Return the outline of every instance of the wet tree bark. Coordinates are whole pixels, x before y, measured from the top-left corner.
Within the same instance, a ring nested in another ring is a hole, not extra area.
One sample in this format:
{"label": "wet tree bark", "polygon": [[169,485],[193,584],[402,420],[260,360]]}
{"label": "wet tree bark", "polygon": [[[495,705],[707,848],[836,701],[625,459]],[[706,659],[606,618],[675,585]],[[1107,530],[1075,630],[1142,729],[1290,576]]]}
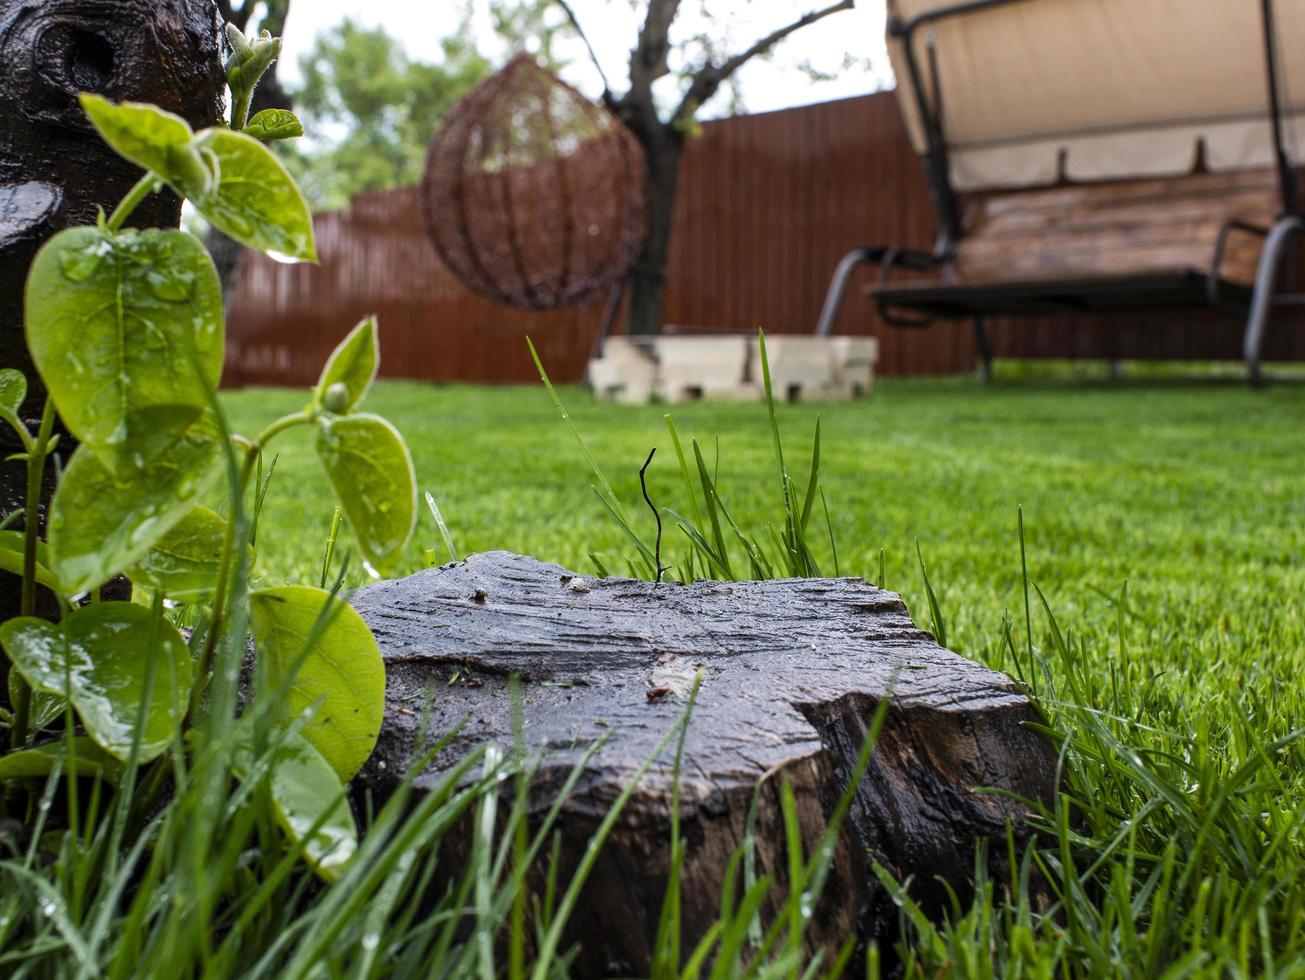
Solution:
{"label": "wet tree bark", "polygon": [[643,149],[647,172],[648,224],[644,247],[631,273],[627,332],[631,335],[651,336],[660,332],[669,248],[673,227],[684,140],[683,132],[665,127],[654,116],[650,120],[644,113],[627,107],[622,114],[623,120],[635,135]]}
{"label": "wet tree bark", "polygon": [[[80,91],[96,92],[114,100],[150,101],[182,116],[196,126],[210,125],[221,117],[224,82],[216,6],[207,0],[0,0],[0,367],[16,368],[28,376],[29,394],[22,411],[34,429],[45,402],[45,392],[32,367],[23,332],[23,289],[28,267],[42,243],[62,228],[95,222],[97,209],[111,210],[139,178],[140,171],[105,146],[85,119],[75,98]],[[177,226],[181,203],[169,192],[150,197],[132,216],[133,225]],[[0,462],[0,515],[22,508],[26,473],[20,462]],[[0,572],[0,620],[17,612],[18,578]],[[16,437],[5,427],[0,434],[0,459],[19,449]],[[64,458],[73,447],[65,432],[59,448]]]}
{"label": "wet tree bark", "polygon": [[[429,790],[473,747],[492,739],[508,750],[514,741],[509,676],[520,676],[526,753],[543,757],[531,791],[536,813],[543,813],[587,750],[597,746],[559,821],[563,873],[575,868],[603,815],[683,712],[697,671],[705,675],[685,744],[681,784],[681,822],[688,850],[682,880],[686,950],[716,921],[727,864],[744,837],[755,793],[756,872],[785,881],[788,856],[778,790],[785,779],[793,787],[806,854],[811,854],[852,771],[877,703],[890,701],[887,720],[839,838],[824,896],[810,921],[809,946],[836,946],[851,936],[892,941],[898,915],[870,867],[877,860],[900,879],[913,875],[915,898],[933,913],[942,910],[948,885],[964,899],[971,888],[977,842],[988,841],[996,881],[1006,880],[1005,828],[1010,821],[1017,841],[1027,840],[1026,809],[1005,796],[973,792],[985,786],[1047,802],[1055,787],[1056,756],[1048,740],[1026,727],[1040,715],[1011,680],[944,650],[913,624],[900,598],[855,579],[657,585],[627,580],[583,581],[561,567],[506,553],[495,553],[360,590],[351,600],[376,634],[387,662],[387,711],[377,750],[359,777],[361,786],[383,797],[395,788],[418,750],[461,726],[454,740],[415,781],[419,792]],[[582,945],[576,976],[646,975],[669,866],[673,743],[644,777],[596,866],[571,924],[571,940]]]}

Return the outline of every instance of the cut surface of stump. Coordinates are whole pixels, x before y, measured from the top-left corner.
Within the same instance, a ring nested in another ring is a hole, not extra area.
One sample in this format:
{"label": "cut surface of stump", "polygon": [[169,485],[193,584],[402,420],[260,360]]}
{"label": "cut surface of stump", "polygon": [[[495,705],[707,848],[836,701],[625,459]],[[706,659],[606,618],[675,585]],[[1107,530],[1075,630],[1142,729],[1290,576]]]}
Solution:
{"label": "cut surface of stump", "polygon": [[[585,577],[531,558],[499,551],[362,589],[350,599],[375,633],[387,663],[387,712],[377,749],[361,775],[364,785],[383,796],[402,778],[417,750],[462,725],[458,735],[417,779],[418,790],[432,788],[469,750],[490,739],[509,749],[513,739],[510,676],[520,677],[526,755],[543,755],[532,797],[542,806],[595,745],[561,818],[563,870],[575,866],[603,815],[684,712],[697,673],[704,675],[684,744],[680,812],[687,853],[682,880],[686,950],[717,919],[727,863],[744,839],[753,798],[757,873],[780,878],[769,912],[781,901],[788,856],[779,799],[781,779],[794,789],[805,849],[812,853],[851,774],[878,703],[889,700],[887,719],[840,834],[830,875],[809,930],[809,947],[835,945],[850,937],[891,939],[898,916],[871,867],[876,860],[900,879],[914,875],[914,897],[932,909],[943,899],[939,877],[965,895],[973,873],[976,843],[988,838],[995,861],[1005,854],[1005,826],[1012,820],[1020,839],[1026,810],[1006,796],[973,791],[991,786],[1028,799],[1049,800],[1054,789],[1056,756],[1048,740],[1026,727],[1041,716],[1012,680],[943,649],[913,623],[900,597],[854,578],[679,584]],[[595,866],[571,924],[571,938],[581,943],[579,975],[646,972],[670,864],[669,831],[674,743],[644,776]]]}

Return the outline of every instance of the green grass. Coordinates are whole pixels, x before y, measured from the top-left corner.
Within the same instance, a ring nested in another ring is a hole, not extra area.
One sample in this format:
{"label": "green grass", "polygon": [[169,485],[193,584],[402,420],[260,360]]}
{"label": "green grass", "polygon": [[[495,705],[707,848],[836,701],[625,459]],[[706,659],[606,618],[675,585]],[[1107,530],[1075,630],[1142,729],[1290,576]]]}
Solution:
{"label": "green grass", "polygon": [[[916,611],[928,613],[914,548],[918,539],[957,648],[978,656],[995,643],[1004,611],[1022,614],[1016,508],[1025,509],[1030,573],[1060,614],[1081,630],[1114,631],[1113,596],[1128,582],[1134,642],[1174,653],[1174,670],[1233,651],[1253,652],[1262,669],[1286,679],[1305,628],[1305,508],[1305,388],[1285,386],[1255,394],[1234,383],[1125,385],[1019,383],[984,390],[967,381],[882,383],[874,400],[854,404],[781,406],[779,416],[798,483],[805,479],[805,447],[818,416],[822,423],[822,474],[844,573],[878,578],[879,550],[884,548],[888,586],[904,593]],[[507,548],[591,572],[590,552],[624,572],[627,541],[594,500],[582,454],[541,388],[487,388],[385,383],[370,396],[369,407],[395,420],[411,446],[421,487],[435,494],[460,552]],[[661,408],[597,405],[581,390],[563,390],[569,410],[636,524],[651,540],[653,520],[639,500],[638,469],[653,446],[661,448],[648,479],[658,505],[688,510]],[[312,457],[310,435],[292,432],[282,439],[259,548],[259,572],[270,580],[316,581],[333,510],[329,492]],[[713,438],[720,438],[720,493],[744,527],[776,521],[777,478],[763,406],[698,404],[671,409],[683,437],[698,436],[711,463]],[[236,431],[247,431],[303,402],[300,392],[248,389],[225,398]],[[447,555],[425,507],[406,571]],[[667,550],[683,553],[685,539],[668,529]],[[817,534],[812,547],[831,561]]]}
{"label": "green grass", "polygon": [[[989,882],[939,930],[915,913],[901,894],[907,941],[897,953],[911,975],[946,969],[977,975],[1305,975],[1305,755],[1295,735],[1305,724],[1305,562],[1305,388],[1289,384],[1254,393],[1237,382],[1164,378],[1116,384],[1063,376],[977,386],[968,381],[884,382],[874,400],[853,405],[781,407],[787,463],[800,489],[816,417],[822,424],[821,471],[843,572],[878,580],[882,548],[887,586],[902,592],[921,623],[934,619],[916,554],[918,542],[952,648],[1025,679],[1048,709],[1052,730],[1066,744],[1067,793],[1043,819],[1045,848],[1027,856],[1026,871],[1050,882],[1055,902],[1041,915],[1017,883]],[[594,499],[582,454],[542,388],[495,389],[390,383],[377,387],[368,405],[396,422],[412,446],[420,484],[436,495],[461,553],[507,547],[589,572],[592,551],[612,570],[625,570],[628,543]],[[710,467],[719,437],[719,490],[740,525],[764,537],[767,523],[784,530],[769,422],[759,405],[692,405],[673,410],[680,433],[702,440]],[[643,537],[652,540],[652,516],[639,504],[637,471],[653,446],[660,448],[649,482],[657,504],[691,514],[660,408],[599,406],[577,389],[561,396]],[[284,440],[259,550],[261,576],[316,581],[332,508],[306,443]],[[254,390],[225,398],[238,431],[301,404],[299,393]],[[408,559],[408,570],[447,557],[428,514]],[[679,531],[670,529],[665,555],[674,566],[691,550]],[[834,564],[822,534],[807,534],[814,557],[828,573]],[[1021,572],[1019,508],[1025,516],[1028,586]]]}

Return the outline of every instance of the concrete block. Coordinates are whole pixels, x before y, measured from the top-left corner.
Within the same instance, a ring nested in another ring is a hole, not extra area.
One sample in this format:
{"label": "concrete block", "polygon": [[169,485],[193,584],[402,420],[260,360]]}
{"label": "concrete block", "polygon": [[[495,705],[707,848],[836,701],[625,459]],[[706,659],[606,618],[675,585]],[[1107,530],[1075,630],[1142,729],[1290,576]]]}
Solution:
{"label": "concrete block", "polygon": [[748,357],[748,339],[742,335],[674,335],[657,337],[656,348],[659,368],[657,388],[662,397],[670,403],[707,399],[729,400],[754,397],[755,393],[745,384],[745,373]]}
{"label": "concrete block", "polygon": [[632,404],[646,404],[656,390],[657,364],[654,346],[647,340],[619,336],[609,338],[604,342],[602,356],[590,361],[587,372],[587,378],[598,400]]}

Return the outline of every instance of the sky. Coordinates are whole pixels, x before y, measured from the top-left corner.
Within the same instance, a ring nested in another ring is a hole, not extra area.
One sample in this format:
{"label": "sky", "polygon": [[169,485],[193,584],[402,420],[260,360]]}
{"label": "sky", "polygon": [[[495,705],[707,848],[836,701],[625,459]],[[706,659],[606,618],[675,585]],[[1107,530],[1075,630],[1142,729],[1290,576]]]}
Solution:
{"label": "sky", "polygon": [[[788,37],[767,61],[753,60],[737,76],[744,109],[753,113],[874,92],[892,83],[883,44],[884,0],[857,0],[855,9],[835,14]],[[403,41],[410,55],[421,60],[439,60],[439,39],[456,27],[464,1],[472,4],[474,30],[482,50],[499,61],[509,53],[493,34],[486,0],[294,0],[285,31],[282,71],[287,82],[298,80],[297,62],[318,34],[349,17],[368,25],[379,25]],[[723,39],[730,54],[829,0],[703,0],[685,3],[676,27],[686,37],[704,30]],[[628,0],[572,0],[572,5],[615,89],[620,90],[640,20]],[[599,77],[578,41],[559,52],[569,61],[562,77],[592,97],[602,91]],[[709,118],[729,111],[725,92],[701,114]],[[804,63],[839,77],[829,81],[813,81],[800,67]],[[708,26],[699,10],[704,3],[717,23]],[[672,98],[673,81],[664,79],[665,97]],[[843,66],[847,54],[857,62]]]}

